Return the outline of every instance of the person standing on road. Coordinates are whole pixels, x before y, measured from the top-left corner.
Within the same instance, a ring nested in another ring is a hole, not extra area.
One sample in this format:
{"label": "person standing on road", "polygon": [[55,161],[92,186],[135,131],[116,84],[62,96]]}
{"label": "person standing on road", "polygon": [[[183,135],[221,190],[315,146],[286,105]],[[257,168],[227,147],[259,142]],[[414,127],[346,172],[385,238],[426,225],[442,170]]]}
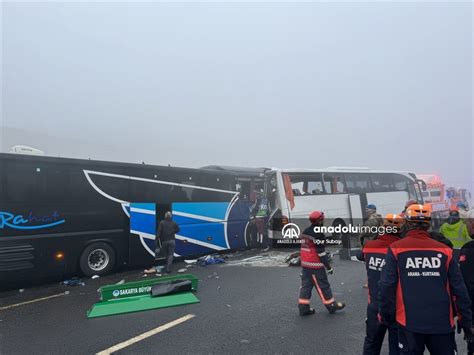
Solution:
{"label": "person standing on road", "polygon": [[417,200],[411,199],[405,203],[405,204],[404,208],[400,214],[401,217],[404,218],[407,210],[409,206],[417,204],[419,204]]}
{"label": "person standing on road", "polygon": [[460,259],[459,258],[460,249],[462,248],[465,243],[471,240],[466,224],[461,220],[459,211],[455,210],[451,210],[449,213],[448,221],[441,226],[439,232],[445,237],[450,240],[453,245],[455,252],[456,260]]}
{"label": "person standing on road", "polygon": [[170,273],[174,257],[175,247],[175,234],[180,231],[178,224],[172,220],[172,214],[169,210],[165,214],[165,219],[160,222],[157,229],[157,245],[158,243],[158,239],[161,243],[161,248],[164,254],[166,262],[166,267],[163,273]]}
{"label": "person standing on road", "polygon": [[[417,201],[413,199],[409,199],[405,204],[404,208],[401,212],[400,214],[401,218],[405,219],[406,212],[409,206],[419,204],[418,201]],[[406,234],[408,232],[406,223],[404,223],[401,228],[400,235],[401,238],[403,238]]]}
{"label": "person standing on road", "polygon": [[388,246],[400,239],[399,233],[402,225],[402,217],[396,214],[386,214],[384,221],[384,226],[388,232],[379,235],[376,240],[368,240],[357,257],[360,261],[365,261],[368,281],[368,300],[366,326],[366,336],[364,341],[363,352],[364,355],[376,355],[380,354],[385,335],[388,329],[389,337],[389,355],[399,355],[397,328],[395,323],[388,326],[379,322],[378,317],[378,282],[380,278],[381,271],[385,263],[385,258]]}
{"label": "person standing on road", "polygon": [[453,256],[453,251],[447,246],[433,239],[427,231],[430,226],[431,217],[429,208],[424,205],[412,205],[406,211],[405,220],[408,225],[408,231],[405,238],[393,243],[389,246],[380,278],[378,299],[379,305],[379,316],[382,323],[390,325],[396,322],[398,329],[398,337],[399,347],[402,352],[408,354],[423,354],[426,346],[430,353],[443,355],[456,354],[455,331],[453,304],[454,299],[458,313],[458,321],[464,332],[465,339],[470,340],[472,336],[471,326],[472,322],[471,302],[458,265]]}
{"label": "person standing on road", "polygon": [[[459,262],[461,272],[463,276],[464,282],[468,291],[471,301],[474,300],[474,239],[468,242],[461,248]],[[470,341],[467,344],[468,355],[474,355],[474,342]],[[474,318],[474,301],[471,306],[471,310]]]}
{"label": "person standing on road", "polygon": [[315,287],[323,303],[331,315],[345,307],[344,303],[335,301],[327,276],[326,269],[328,273],[332,274],[333,270],[329,260],[329,256],[325,250],[325,244],[326,238],[324,234],[319,232],[315,232],[315,227],[319,227],[323,225],[324,219],[324,213],[319,211],[314,211],[308,216],[312,225],[305,229],[301,236],[301,260],[302,272],[301,276],[302,282],[300,289],[300,295],[298,305],[300,316],[315,314],[315,310],[310,307],[310,300],[313,287]]}
{"label": "person standing on road", "polygon": [[[362,248],[366,241],[375,239],[379,234],[378,228],[383,225],[383,220],[381,215],[377,214],[376,206],[373,204],[369,204],[366,208],[366,215],[368,216],[364,223],[362,232],[360,234],[360,243]],[[363,286],[364,288],[368,288],[368,283],[366,282]]]}
{"label": "person standing on road", "polygon": [[461,218],[466,225],[468,232],[471,237],[471,239],[474,235],[474,210],[469,208],[469,207],[466,203],[462,202],[458,202],[457,205],[460,215]]}
{"label": "person standing on road", "polygon": [[363,230],[361,234],[360,233],[360,238],[361,246],[363,246],[366,240],[371,240],[375,239],[378,235],[378,227],[383,226],[383,220],[381,215],[377,214],[377,210],[375,204],[368,204],[366,210],[367,218],[363,226]]}

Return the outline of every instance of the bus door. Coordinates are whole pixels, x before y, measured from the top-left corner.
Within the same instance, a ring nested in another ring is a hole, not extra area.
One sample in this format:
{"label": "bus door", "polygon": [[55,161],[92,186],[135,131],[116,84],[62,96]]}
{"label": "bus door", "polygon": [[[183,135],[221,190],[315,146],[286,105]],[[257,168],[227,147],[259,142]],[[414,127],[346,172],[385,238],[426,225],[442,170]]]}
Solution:
{"label": "bus door", "polygon": [[364,220],[367,216],[366,217],[365,207],[370,203],[375,203],[372,201],[368,201],[367,193],[371,191],[371,183],[369,175],[364,173],[345,173],[345,178],[347,189],[348,194],[356,194],[359,196],[361,209],[362,209],[362,213]]}
{"label": "bus door", "polygon": [[155,242],[157,219],[157,205],[154,203],[131,203],[129,208],[130,218],[129,251],[129,265],[134,266],[153,265],[155,258],[155,251],[156,247]]}
{"label": "bus door", "polygon": [[240,205],[239,201],[232,200],[227,202],[194,202],[172,203],[172,209],[173,219],[179,226],[180,230],[176,237],[176,256],[189,256],[210,254],[230,249],[237,249],[245,247],[244,232],[249,219],[249,213],[248,202]]}
{"label": "bus door", "polygon": [[264,191],[269,205],[266,232],[269,239],[281,239],[281,232],[283,227],[289,220],[290,204],[294,203],[294,197],[291,190],[291,182],[288,175],[274,170],[265,172],[265,186]]}
{"label": "bus door", "polygon": [[362,206],[361,197],[361,195],[357,194],[350,194],[349,197],[349,202],[352,225],[355,226],[364,224],[363,223],[363,218],[364,214]]}

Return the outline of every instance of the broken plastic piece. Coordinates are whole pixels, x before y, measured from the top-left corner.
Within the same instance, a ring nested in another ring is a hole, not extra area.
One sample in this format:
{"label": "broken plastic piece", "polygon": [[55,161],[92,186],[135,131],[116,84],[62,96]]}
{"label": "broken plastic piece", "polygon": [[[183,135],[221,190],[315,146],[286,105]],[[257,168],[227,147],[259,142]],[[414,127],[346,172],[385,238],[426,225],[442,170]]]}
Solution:
{"label": "broken plastic piece", "polygon": [[175,280],[167,282],[156,285],[151,288],[151,293],[152,297],[155,297],[167,295],[184,292],[188,292],[192,291],[192,282],[189,280]]}

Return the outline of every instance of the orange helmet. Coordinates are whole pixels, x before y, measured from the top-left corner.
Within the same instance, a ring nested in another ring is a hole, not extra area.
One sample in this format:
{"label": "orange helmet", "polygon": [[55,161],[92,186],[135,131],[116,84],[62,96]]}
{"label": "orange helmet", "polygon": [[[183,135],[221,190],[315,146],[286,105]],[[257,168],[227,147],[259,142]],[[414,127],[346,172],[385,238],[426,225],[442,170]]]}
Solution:
{"label": "orange helmet", "polygon": [[412,205],[418,204],[418,201],[413,199],[411,199],[406,202],[404,208],[405,206],[405,209]]}
{"label": "orange helmet", "polygon": [[429,207],[425,205],[417,204],[413,204],[415,205],[410,205],[407,209],[405,214],[405,218],[407,222],[417,222],[430,223],[431,217],[431,212]]}
{"label": "orange helmet", "polygon": [[402,217],[400,215],[396,214],[387,214],[384,219],[384,226],[388,226],[399,227],[402,225],[403,221]]}

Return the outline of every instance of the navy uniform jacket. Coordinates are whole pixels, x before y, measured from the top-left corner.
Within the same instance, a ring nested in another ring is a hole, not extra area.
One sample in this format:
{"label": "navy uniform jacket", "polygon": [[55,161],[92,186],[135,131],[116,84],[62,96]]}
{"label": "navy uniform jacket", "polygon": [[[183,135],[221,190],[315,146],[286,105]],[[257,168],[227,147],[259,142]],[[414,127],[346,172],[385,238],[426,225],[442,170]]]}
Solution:
{"label": "navy uniform jacket", "polygon": [[377,300],[378,294],[378,283],[382,269],[385,264],[385,259],[388,246],[399,240],[399,237],[390,234],[379,235],[376,240],[370,240],[366,242],[358,258],[360,260],[365,261],[368,280],[368,301],[369,307],[375,310],[378,310],[378,304]]}
{"label": "navy uniform jacket", "polygon": [[412,230],[407,233],[405,238],[390,245],[386,258],[386,263],[383,269],[379,283],[379,312],[384,320],[391,320],[395,316],[396,323],[412,332],[427,334],[446,334],[454,331],[454,314],[452,300],[455,299],[458,313],[458,319],[463,327],[471,327],[471,302],[458,265],[453,258],[453,252],[448,246],[432,239],[429,233],[421,230]]}
{"label": "navy uniform jacket", "polygon": [[[474,240],[465,244],[461,249],[459,261],[460,267],[466,287],[471,298],[471,300],[474,299]],[[473,307],[471,309],[474,313]]]}

